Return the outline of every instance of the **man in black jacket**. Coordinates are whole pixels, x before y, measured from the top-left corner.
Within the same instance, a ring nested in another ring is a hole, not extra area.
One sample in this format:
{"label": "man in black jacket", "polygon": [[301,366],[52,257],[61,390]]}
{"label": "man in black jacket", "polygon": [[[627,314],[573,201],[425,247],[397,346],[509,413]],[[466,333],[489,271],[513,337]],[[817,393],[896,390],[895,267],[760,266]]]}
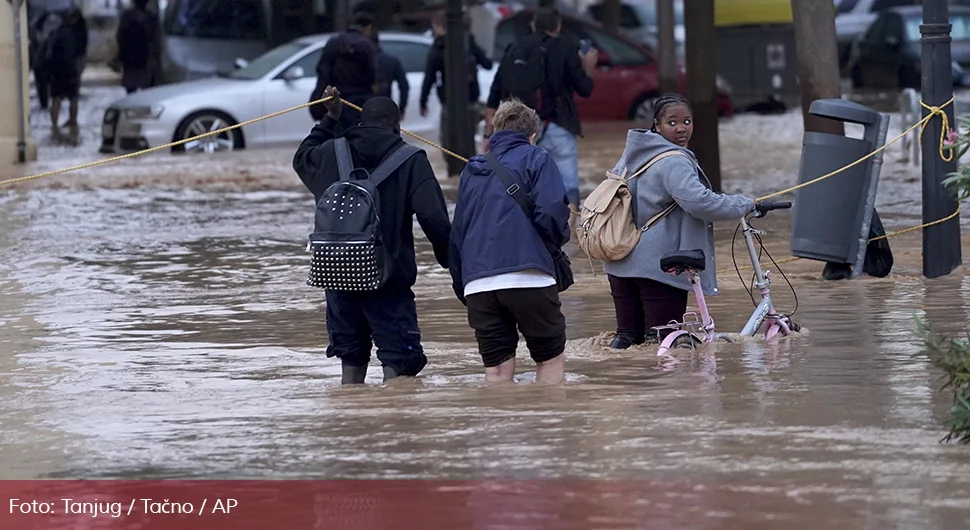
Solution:
{"label": "man in black jacket", "polygon": [[[343,384],[363,384],[370,356],[372,338],[378,349],[377,355],[383,366],[385,380],[400,376],[416,376],[428,362],[422,348],[413,291],[417,274],[413,236],[412,220],[414,215],[430,241],[438,264],[447,269],[451,225],[443,194],[425,152],[420,152],[410,158],[378,186],[382,238],[390,255],[395,256],[392,274],[383,288],[368,292],[327,291],[328,357],[340,357],[343,369]],[[292,165],[317,202],[338,177],[336,154],[332,139],[343,136],[348,141],[355,167],[372,171],[403,143],[400,133],[400,110],[391,98],[373,97],[364,104],[359,125],[344,129],[340,124],[342,109],[339,90],[328,86],[322,94],[336,97],[325,104],[328,113],[311,131],[296,152]]]}
{"label": "man in black jacket", "polygon": [[[373,15],[364,11],[355,14],[351,27],[348,31],[330,38],[325,45],[316,68],[318,78],[316,86],[309,101],[322,99],[324,87],[335,86],[346,100],[360,107],[373,95],[373,89],[376,82],[377,49],[371,39],[375,21]],[[360,113],[352,108],[346,108],[341,115],[341,122],[344,127],[350,127],[359,123]],[[315,122],[323,119],[327,108],[323,105],[318,104],[310,107],[311,115]]]}
{"label": "man in black jacket", "polygon": [[[442,145],[449,150],[455,149],[452,137],[448,134],[449,128],[449,120],[446,95],[445,64],[445,44],[447,29],[446,11],[437,11],[432,21],[432,28],[435,35],[434,43],[428,53],[424,77],[419,100],[421,117],[427,116],[427,105],[432,87],[436,89],[437,96],[441,105],[440,124],[440,137]],[[465,29],[468,36],[468,69],[470,126],[475,127],[480,120],[480,112],[477,107],[480,96],[480,88],[478,80],[478,66],[489,70],[493,64],[470,33],[470,20],[466,15],[465,22]],[[447,153],[443,153],[450,178],[458,176],[462,170],[464,164]],[[466,134],[475,135],[472,130]]]}
{"label": "man in black jacket", "polygon": [[391,84],[397,82],[399,94],[399,106],[403,121],[410,92],[410,84],[400,59],[384,51],[380,45],[378,33],[374,30],[370,38],[378,49],[376,79],[374,95],[390,98],[392,93]]}
{"label": "man in black jacket", "polygon": [[[573,209],[580,210],[578,155],[575,137],[583,135],[573,93],[588,99],[594,88],[593,74],[599,56],[595,48],[583,55],[577,45],[566,40],[561,35],[562,17],[554,8],[540,8],[534,12],[532,24],[533,33],[517,41],[506,50],[506,59],[512,46],[533,49],[545,50],[545,82],[542,92],[542,99],[537,109],[544,126],[536,145],[547,150],[556,161],[563,179],[569,201]],[[493,81],[490,91],[485,112],[485,137],[490,136],[493,129],[492,118],[501,101],[513,96],[528,101],[528,97],[510,92],[503,82],[503,77],[508,77],[509,62],[503,58]]]}

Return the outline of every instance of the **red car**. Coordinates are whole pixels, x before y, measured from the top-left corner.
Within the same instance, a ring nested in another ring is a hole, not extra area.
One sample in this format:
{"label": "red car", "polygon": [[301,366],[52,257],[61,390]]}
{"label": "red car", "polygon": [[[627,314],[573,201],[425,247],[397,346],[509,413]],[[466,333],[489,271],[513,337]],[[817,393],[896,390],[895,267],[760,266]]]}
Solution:
{"label": "red car", "polygon": [[[582,121],[611,121],[632,119],[643,122],[652,122],[654,101],[660,94],[659,87],[658,64],[651,49],[623,35],[607,31],[597,23],[563,15],[562,36],[578,45],[581,39],[589,39],[599,53],[599,64],[594,75],[594,89],[589,98],[574,97]],[[509,43],[531,32],[532,9],[518,11],[503,18],[496,27],[492,57],[499,59]],[[718,86],[718,108],[720,116],[731,116],[735,112],[728,87]],[[679,71],[678,78],[681,93],[685,93],[685,82],[684,71]]]}

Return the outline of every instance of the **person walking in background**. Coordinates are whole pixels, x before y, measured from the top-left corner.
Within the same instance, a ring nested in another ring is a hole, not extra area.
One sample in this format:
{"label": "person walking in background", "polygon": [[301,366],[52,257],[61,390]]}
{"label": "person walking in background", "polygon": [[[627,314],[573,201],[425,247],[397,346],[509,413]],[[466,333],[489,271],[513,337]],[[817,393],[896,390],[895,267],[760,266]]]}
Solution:
{"label": "person walking in background", "polygon": [[149,0],[133,0],[133,5],[122,13],[116,34],[118,61],[123,69],[122,84],[128,94],[156,85],[161,53],[161,45],[158,14],[148,9]]}
{"label": "person walking in background", "polygon": [[377,58],[376,81],[374,95],[391,98],[391,84],[397,82],[400,100],[398,104],[401,112],[403,121],[410,92],[410,85],[401,61],[396,57],[386,52],[381,48],[378,31],[374,30],[370,36],[377,50]]}
{"label": "person walking in background", "polygon": [[[565,318],[561,310],[555,267],[549,247],[560,249],[569,239],[569,213],[565,190],[557,166],[547,152],[532,145],[542,125],[534,110],[515,100],[501,103],[494,116],[496,132],[491,138],[488,153],[472,157],[462,173],[451,234],[450,267],[455,294],[467,307],[469,325],[474,328],[488,383],[512,382],[515,370],[515,358],[520,330],[537,367],[536,380],[541,383],[560,383],[564,378]],[[503,180],[513,180],[528,207],[520,205]]]}
{"label": "person walking in background", "polygon": [[653,128],[649,131],[634,129],[628,131],[625,149],[613,172],[619,176],[625,168],[631,175],[659,155],[671,151],[677,151],[684,156],[672,156],[659,160],[640,176],[629,180],[628,185],[634,201],[633,210],[636,226],[645,226],[650,219],[671,205],[677,204],[667,215],[649,229],[641,233],[639,242],[630,254],[620,260],[604,262],[615,307],[617,328],[611,347],[621,349],[657,339],[651,328],[682,319],[687,307],[688,293],[692,288],[685,276],[675,276],[662,271],[659,264],[660,258],[667,253],[679,250],[702,249],[708,263],[700,274],[706,297],[718,294],[714,245],[713,223],[717,221],[736,221],[755,209],[754,200],[743,196],[715,193],[691,151],[686,149],[694,129],[691,105],[686,98],[677,94],[667,94],[657,100]]}
{"label": "person walking in background", "polygon": [[72,7],[60,15],[61,23],[50,37],[46,46],[50,47],[43,55],[50,82],[51,105],[50,109],[52,125],[55,133],[60,129],[59,120],[61,104],[64,99],[69,99],[69,119],[64,125],[73,129],[77,129],[78,121],[80,83],[86,57],[88,42],[88,31],[85,19],[80,9]]}
{"label": "person walking in background", "polygon": [[532,23],[533,33],[510,45],[505,52],[491,87],[485,112],[485,137],[489,136],[493,131],[492,117],[501,100],[515,96],[537,111],[544,124],[537,145],[546,149],[557,163],[563,178],[570,204],[578,212],[580,207],[578,158],[576,136],[581,136],[581,126],[573,94],[589,98],[594,86],[592,75],[599,56],[594,48],[584,55],[576,46],[560,36],[562,20],[557,10],[550,8],[540,8],[535,11]]}
{"label": "person walking in background", "polygon": [[[390,261],[390,273],[385,284],[374,291],[326,291],[327,325],[329,340],[326,356],[341,358],[344,384],[360,384],[364,382],[374,340],[386,380],[402,376],[417,376],[428,362],[422,348],[413,288],[417,278],[412,220],[415,216],[431,244],[438,263],[444,268],[448,267],[448,249],[451,226],[445,199],[424,150],[418,150],[376,185],[377,191],[380,235]],[[338,179],[342,179],[334,139],[343,138],[347,140],[353,166],[371,173],[406,144],[400,134],[400,110],[390,98],[374,97],[364,103],[358,125],[345,129],[340,125],[343,108],[340,91],[328,86],[322,95],[336,98],[324,103],[329,112],[311,131],[294,156],[293,167],[319,207],[324,194]]]}
{"label": "person walking in background", "polygon": [[[377,50],[371,39],[375,22],[374,15],[365,11],[358,11],[353,18],[351,28],[345,32],[330,38],[324,47],[316,68],[318,77],[317,84],[311,95],[310,101],[320,100],[326,86],[334,86],[346,100],[360,107],[374,95],[374,87],[376,82]],[[342,111],[340,120],[345,129],[360,123],[360,112],[351,108],[346,108]],[[323,119],[327,110],[325,104],[310,105],[310,112],[315,122]]]}
{"label": "person walking in background", "polygon": [[[444,148],[454,150],[454,138],[449,134],[450,126],[447,105],[446,83],[445,76],[447,20],[445,10],[436,12],[432,21],[432,27],[435,37],[434,42],[428,54],[419,102],[421,117],[427,116],[428,111],[427,106],[432,87],[434,87],[441,106],[440,123],[440,139]],[[467,58],[468,67],[469,100],[470,130],[465,133],[474,136],[474,128],[480,118],[476,105],[481,95],[478,79],[478,66],[489,70],[492,66],[492,62],[469,34],[469,52]],[[460,174],[463,163],[450,155],[443,153],[450,178]],[[471,26],[466,16],[466,31]]]}

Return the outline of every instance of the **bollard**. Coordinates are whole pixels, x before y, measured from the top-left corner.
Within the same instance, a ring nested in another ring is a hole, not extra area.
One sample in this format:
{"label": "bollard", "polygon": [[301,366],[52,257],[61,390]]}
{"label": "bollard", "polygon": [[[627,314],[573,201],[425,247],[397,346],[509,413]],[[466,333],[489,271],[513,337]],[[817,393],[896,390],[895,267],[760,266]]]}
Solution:
{"label": "bollard", "polygon": [[[882,159],[881,152],[867,160],[819,182],[797,190],[792,225],[791,252],[793,256],[824,262],[837,268],[841,265],[854,267],[852,276],[861,275]],[[823,99],[812,102],[809,112],[816,116],[863,125],[866,131],[863,139],[823,133],[805,132],[799,177],[800,184],[839,170],[866,156],[885,143],[890,117],[860,104],[840,99]]]}

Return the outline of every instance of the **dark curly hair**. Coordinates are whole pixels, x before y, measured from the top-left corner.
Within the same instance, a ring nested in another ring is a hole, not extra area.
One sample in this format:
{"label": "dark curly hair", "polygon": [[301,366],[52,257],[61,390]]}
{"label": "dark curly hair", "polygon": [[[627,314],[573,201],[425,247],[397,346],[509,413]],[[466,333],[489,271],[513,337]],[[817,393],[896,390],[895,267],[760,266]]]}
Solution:
{"label": "dark curly hair", "polygon": [[680,94],[672,93],[662,95],[655,103],[654,118],[651,131],[657,132],[657,126],[665,110],[671,106],[680,105],[684,105],[693,113],[692,106],[687,98]]}

